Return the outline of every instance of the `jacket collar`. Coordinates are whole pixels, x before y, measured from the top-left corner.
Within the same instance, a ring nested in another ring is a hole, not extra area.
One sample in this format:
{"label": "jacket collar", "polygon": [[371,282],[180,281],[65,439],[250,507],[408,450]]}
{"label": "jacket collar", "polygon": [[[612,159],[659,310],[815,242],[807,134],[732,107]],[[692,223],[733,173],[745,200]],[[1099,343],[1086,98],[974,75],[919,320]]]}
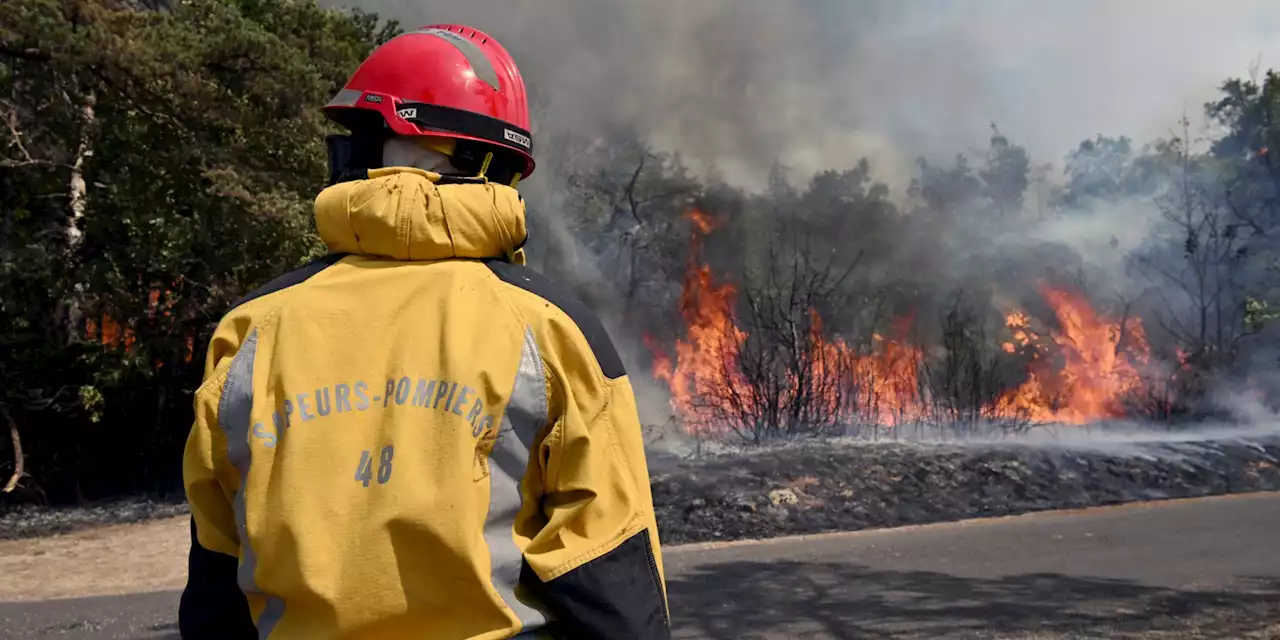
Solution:
{"label": "jacket collar", "polygon": [[345,253],[412,261],[428,261],[454,258],[471,259],[503,259],[520,264],[524,263],[523,246],[527,237],[525,204],[515,189],[480,179],[451,179],[440,174],[412,168],[394,167],[370,170],[368,179],[338,183],[321,192],[315,201],[315,218],[319,234],[332,253]]}

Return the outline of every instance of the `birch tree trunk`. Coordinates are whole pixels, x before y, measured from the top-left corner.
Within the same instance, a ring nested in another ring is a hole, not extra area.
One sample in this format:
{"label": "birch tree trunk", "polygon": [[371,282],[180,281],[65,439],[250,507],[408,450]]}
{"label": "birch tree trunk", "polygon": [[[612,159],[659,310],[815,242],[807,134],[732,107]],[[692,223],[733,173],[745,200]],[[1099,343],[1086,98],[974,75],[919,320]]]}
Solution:
{"label": "birch tree trunk", "polygon": [[[91,92],[86,96],[85,102],[81,110],[81,136],[71,166],[68,184],[69,212],[65,233],[66,250],[69,257],[73,255],[82,242],[83,234],[81,227],[87,203],[87,189],[84,173],[86,161],[93,156],[92,140],[96,118],[94,107],[96,100],[95,94]],[[81,300],[85,287],[83,283],[76,282],[71,291],[71,296],[66,312],[66,338],[68,344],[77,342],[81,339],[83,315]]]}

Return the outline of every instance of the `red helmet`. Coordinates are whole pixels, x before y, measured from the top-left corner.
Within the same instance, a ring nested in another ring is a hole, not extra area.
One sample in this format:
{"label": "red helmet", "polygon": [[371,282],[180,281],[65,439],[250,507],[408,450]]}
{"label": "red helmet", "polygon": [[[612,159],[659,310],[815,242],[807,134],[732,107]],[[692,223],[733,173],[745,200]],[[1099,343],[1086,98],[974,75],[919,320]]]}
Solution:
{"label": "red helmet", "polygon": [[522,77],[512,57],[496,40],[481,31],[459,25],[443,24],[428,26],[400,35],[377,48],[360,66],[341,91],[323,108],[328,118],[358,134],[372,126],[404,136],[428,135],[457,139],[459,154],[493,153],[493,165],[527,177],[534,171],[528,102]]}

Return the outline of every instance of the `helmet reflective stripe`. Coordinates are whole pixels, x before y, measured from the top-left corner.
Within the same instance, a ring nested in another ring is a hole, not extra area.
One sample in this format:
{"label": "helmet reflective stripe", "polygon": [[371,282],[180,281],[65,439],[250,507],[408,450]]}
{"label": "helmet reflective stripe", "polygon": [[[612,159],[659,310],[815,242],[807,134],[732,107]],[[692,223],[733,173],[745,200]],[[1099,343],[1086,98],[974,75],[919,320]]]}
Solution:
{"label": "helmet reflective stripe", "polygon": [[344,88],[337,93],[326,105],[328,107],[344,107],[356,105],[360,98],[364,92],[360,90],[348,89]]}
{"label": "helmet reflective stripe", "polygon": [[477,77],[485,82],[496,90],[500,89],[500,82],[497,73],[489,59],[479,47],[469,39],[458,34],[444,29],[430,28],[416,31],[411,33],[434,35],[441,38],[452,44],[466,57]]}

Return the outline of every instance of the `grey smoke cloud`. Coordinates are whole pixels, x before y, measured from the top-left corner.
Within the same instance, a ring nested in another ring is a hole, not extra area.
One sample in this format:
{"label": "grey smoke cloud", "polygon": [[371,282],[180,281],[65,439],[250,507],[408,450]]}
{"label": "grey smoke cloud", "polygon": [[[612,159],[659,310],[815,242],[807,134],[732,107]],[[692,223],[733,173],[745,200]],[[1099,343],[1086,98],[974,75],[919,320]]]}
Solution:
{"label": "grey smoke cloud", "polygon": [[[1183,114],[1197,127],[1205,102],[1215,99],[1221,81],[1280,64],[1280,2],[1270,0],[646,0],[321,0],[323,4],[357,6],[413,26],[458,21],[495,35],[516,57],[535,101],[535,147],[542,149],[540,170],[522,189],[539,216],[535,262],[550,244],[569,254],[576,280],[586,283],[608,282],[609,261],[583,246],[560,202],[567,194],[555,147],[559,133],[595,135],[623,125],[645,134],[654,146],[677,153],[696,170],[716,169],[721,178],[750,190],[760,188],[775,160],[791,168],[798,183],[819,169],[852,167],[862,156],[872,159],[875,178],[889,183],[899,201],[915,173],[917,156],[946,165],[958,152],[982,162],[994,122],[1009,139],[1027,149],[1034,165],[1053,163],[1046,178],[1060,181],[1062,159],[1082,141],[1099,134],[1129,136],[1138,144],[1176,134]],[[1130,295],[1147,285],[1127,273],[1125,259],[1159,227],[1160,213],[1149,199],[1132,199],[1009,230],[981,244],[948,247],[939,257],[941,273],[973,273],[975,269],[1040,264],[1049,245],[1065,249],[1091,268],[1099,296]],[[647,424],[662,424],[669,415],[665,389],[642,375],[633,379]],[[634,332],[605,308],[604,317],[630,366],[649,362]],[[1244,421],[1273,431],[1280,421],[1261,405],[1230,398],[1225,405],[1252,408]],[[1030,294],[1017,287],[1014,273],[991,302],[1001,307],[1020,306]]]}
{"label": "grey smoke cloud", "polygon": [[633,123],[660,147],[679,151],[697,168],[715,167],[730,181],[746,186],[759,183],[776,157],[794,169],[798,178],[817,168],[849,166],[863,155],[875,160],[878,175],[899,187],[908,182],[915,156],[943,157],[984,147],[991,121],[1040,161],[1059,161],[1067,150],[1096,133],[1128,135],[1140,141],[1168,134],[1183,112],[1196,118],[1222,78],[1247,74],[1251,62],[1280,66],[1280,4],[1269,0],[1045,0],[791,0],[651,0],[644,2],[445,0],[362,0],[335,3],[364,8],[413,26],[434,22],[462,22],[492,33],[511,49],[542,105],[538,132],[544,143],[557,130],[593,131],[614,123]]}

